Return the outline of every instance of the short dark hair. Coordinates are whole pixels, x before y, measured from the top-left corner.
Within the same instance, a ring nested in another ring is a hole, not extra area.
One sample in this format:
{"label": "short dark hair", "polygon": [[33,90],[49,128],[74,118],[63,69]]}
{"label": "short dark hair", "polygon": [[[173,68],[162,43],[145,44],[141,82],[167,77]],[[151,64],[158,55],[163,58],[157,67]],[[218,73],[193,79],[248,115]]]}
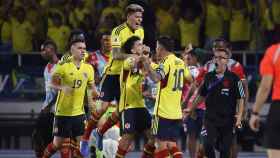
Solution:
{"label": "short dark hair", "polygon": [[231,44],[229,42],[222,38],[218,38],[214,40],[213,43],[212,48],[214,49],[227,51],[229,53],[230,50],[231,52]]}
{"label": "short dark hair", "polygon": [[79,42],[83,42],[87,41],[85,39],[85,35],[83,31],[79,29],[75,29],[71,31],[70,36],[68,42],[68,48],[70,49],[71,46],[75,43]]}
{"label": "short dark hair", "polygon": [[158,38],[157,41],[164,49],[170,52],[172,52],[174,50],[175,44],[173,39],[167,36],[162,36]]}
{"label": "short dark hair", "polygon": [[96,38],[100,41],[101,40],[103,35],[109,35],[110,37],[111,33],[112,32],[105,30],[107,31],[103,31],[96,34]]}
{"label": "short dark hair", "polygon": [[143,7],[137,4],[131,4],[127,6],[125,10],[125,14],[127,17],[127,15],[135,12],[139,12],[143,13],[144,11]]}
{"label": "short dark hair", "polygon": [[126,54],[132,54],[131,50],[133,46],[136,41],[141,40],[140,37],[136,36],[133,36],[129,38],[124,44],[122,48]]}
{"label": "short dark hair", "polygon": [[55,42],[51,40],[46,40],[41,46],[41,50],[45,49],[46,47],[46,46],[50,45],[54,47],[56,53],[57,51],[57,46]]}

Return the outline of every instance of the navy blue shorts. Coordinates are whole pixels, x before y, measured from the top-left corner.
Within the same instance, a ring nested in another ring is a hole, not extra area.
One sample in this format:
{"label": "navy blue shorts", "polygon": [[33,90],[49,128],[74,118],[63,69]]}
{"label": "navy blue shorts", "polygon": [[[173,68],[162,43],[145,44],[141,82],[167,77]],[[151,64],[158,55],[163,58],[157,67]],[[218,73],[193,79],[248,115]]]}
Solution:
{"label": "navy blue shorts", "polygon": [[81,136],[83,135],[85,126],[85,115],[79,115],[77,116],[55,116],[54,123],[53,132],[54,136],[64,137],[64,138]]}
{"label": "navy blue shorts", "polygon": [[154,115],[152,122],[152,134],[157,138],[161,140],[176,141],[180,136],[180,130],[182,126],[182,120],[175,120],[167,119],[155,116]]}
{"label": "navy blue shorts", "polygon": [[101,89],[100,100],[107,102],[110,102],[116,100],[118,102],[119,102],[120,96],[120,88],[119,75],[105,75],[101,82]]}
{"label": "navy blue shorts", "polygon": [[280,130],[280,119],[279,115],[280,111],[280,101],[273,101],[270,108],[269,113],[267,117],[265,129],[264,134],[264,145],[269,149],[280,149],[280,134],[279,136]]}
{"label": "navy blue shorts", "polygon": [[202,127],[203,123],[204,115],[205,110],[199,109],[197,109],[196,112],[197,115],[197,119],[195,120],[190,117],[188,117],[184,123],[186,124],[187,129],[186,133],[188,134],[186,135],[192,135],[194,134],[197,139],[200,135],[200,134]]}
{"label": "navy blue shorts", "polygon": [[151,128],[151,116],[146,108],[132,108],[130,109],[124,110],[121,114],[121,133],[124,134],[139,133],[143,132],[143,131]]}

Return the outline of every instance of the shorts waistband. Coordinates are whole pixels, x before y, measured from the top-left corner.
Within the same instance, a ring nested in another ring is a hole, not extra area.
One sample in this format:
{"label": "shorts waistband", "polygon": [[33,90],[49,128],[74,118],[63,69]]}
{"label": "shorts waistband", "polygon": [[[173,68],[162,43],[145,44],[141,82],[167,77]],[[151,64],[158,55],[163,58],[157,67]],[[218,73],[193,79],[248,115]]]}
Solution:
{"label": "shorts waistband", "polygon": [[272,103],[275,103],[280,104],[280,100],[273,100]]}

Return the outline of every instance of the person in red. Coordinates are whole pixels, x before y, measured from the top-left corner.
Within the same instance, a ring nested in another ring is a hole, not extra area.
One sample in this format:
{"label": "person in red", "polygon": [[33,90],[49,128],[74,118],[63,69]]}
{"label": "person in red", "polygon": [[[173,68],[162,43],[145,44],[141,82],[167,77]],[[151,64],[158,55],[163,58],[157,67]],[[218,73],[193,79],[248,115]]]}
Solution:
{"label": "person in red", "polygon": [[[194,79],[194,84],[189,85],[191,84],[188,83],[184,85],[182,93],[182,100],[185,107],[189,110],[191,104],[198,93],[198,88],[203,80],[202,74],[204,71],[203,67],[200,63],[202,62],[203,54],[203,52],[199,51],[199,48],[193,48],[190,44],[185,50],[182,55],[182,57],[184,61],[188,67]],[[185,130],[187,137],[187,145],[189,152],[190,157],[193,158],[197,158],[199,151],[198,153],[199,147],[198,149],[200,133],[202,128],[203,123],[204,113],[206,107],[204,102],[201,102],[197,107],[195,111],[197,115],[196,119],[192,119],[192,118],[188,116],[183,119],[184,132]]]}
{"label": "person in red", "polygon": [[263,58],[261,62],[259,70],[262,77],[260,85],[258,89],[255,102],[253,106],[252,113],[249,124],[253,131],[258,131],[260,118],[259,113],[268,97],[268,96],[272,87],[272,103],[268,114],[266,130],[264,137],[264,143],[267,148],[268,156],[270,158],[280,158],[280,139],[279,135],[280,131],[280,119],[279,115],[280,111],[280,66],[279,68],[280,60],[280,44],[276,44],[271,46],[267,49]]}
{"label": "person in red", "polygon": [[95,71],[95,79],[96,85],[99,85],[100,82],[103,74],[104,69],[109,60],[109,54],[112,48],[111,45],[111,36],[110,32],[105,32],[98,35],[98,39],[100,40],[100,44],[101,48],[89,54],[89,56],[87,59],[87,63],[91,64],[93,67]]}

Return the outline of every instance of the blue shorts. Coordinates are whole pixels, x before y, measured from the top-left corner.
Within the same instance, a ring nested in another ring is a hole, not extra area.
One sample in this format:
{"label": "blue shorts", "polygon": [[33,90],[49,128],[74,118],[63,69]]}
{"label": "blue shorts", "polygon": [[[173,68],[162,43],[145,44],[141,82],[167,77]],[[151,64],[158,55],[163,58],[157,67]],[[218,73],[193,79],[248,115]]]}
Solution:
{"label": "blue shorts", "polygon": [[104,75],[101,82],[101,87],[100,100],[107,102],[110,102],[116,100],[118,102],[119,102],[120,96],[120,88],[119,75]]}
{"label": "blue shorts", "polygon": [[141,133],[145,131],[146,130],[151,128],[151,116],[146,108],[133,108],[125,110],[121,113],[121,133],[124,134],[130,134]]}
{"label": "blue shorts", "polygon": [[180,136],[180,130],[182,126],[181,118],[180,120],[175,120],[167,119],[155,116],[154,117],[152,123],[152,134],[157,138],[161,140],[174,141],[176,141]]}
{"label": "blue shorts", "polygon": [[199,109],[196,110],[197,118],[196,120],[195,120],[190,117],[187,118],[184,122],[186,125],[187,129],[186,133],[187,135],[191,135],[194,134],[197,139],[200,135],[201,130],[203,125],[204,114],[205,110]]}

